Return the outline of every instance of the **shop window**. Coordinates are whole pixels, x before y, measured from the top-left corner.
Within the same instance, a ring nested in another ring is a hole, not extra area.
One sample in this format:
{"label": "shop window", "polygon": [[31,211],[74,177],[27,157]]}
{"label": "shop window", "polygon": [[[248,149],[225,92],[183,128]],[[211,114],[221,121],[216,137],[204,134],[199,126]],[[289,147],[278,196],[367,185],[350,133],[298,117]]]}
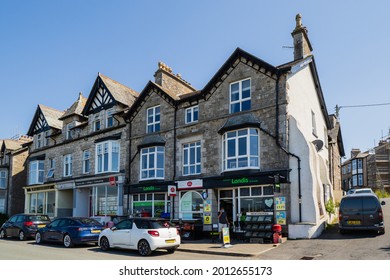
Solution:
{"label": "shop window", "polygon": [[5,213],[6,212],[5,209],[5,198],[0,198],[0,213]]}
{"label": "shop window", "polygon": [[233,190],[220,190],[220,198],[232,198],[233,196]]}
{"label": "shop window", "polygon": [[180,204],[180,210],[181,218],[185,220],[188,219],[198,219],[202,218],[203,208],[203,199],[200,193],[195,191],[189,191],[184,194],[181,199]]}
{"label": "shop window", "polygon": [[262,195],[262,188],[260,187],[253,187],[252,186],[251,191],[252,196],[258,196]]}
{"label": "shop window", "polygon": [[273,186],[265,186],[267,187],[263,187],[263,195],[274,195],[274,191]]}
{"label": "shop window", "polygon": [[136,216],[151,217],[159,217],[166,216],[166,214],[169,210],[167,206],[166,195],[164,194],[137,194],[133,196],[133,212]]}
{"label": "shop window", "polygon": [[249,196],[250,195],[249,192],[250,189],[248,188],[240,188],[240,196]]}
{"label": "shop window", "polygon": [[118,209],[118,188],[109,186],[100,186],[98,187],[94,187],[92,191],[92,209],[93,215],[99,216],[112,215],[117,215]]}

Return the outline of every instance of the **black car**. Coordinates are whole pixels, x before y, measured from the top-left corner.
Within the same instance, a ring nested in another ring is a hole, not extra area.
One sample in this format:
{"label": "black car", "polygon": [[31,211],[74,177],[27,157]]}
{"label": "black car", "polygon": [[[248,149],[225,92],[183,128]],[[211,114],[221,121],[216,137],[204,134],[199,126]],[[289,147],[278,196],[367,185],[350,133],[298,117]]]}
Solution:
{"label": "black car", "polygon": [[378,232],[380,234],[385,234],[385,228],[383,216],[382,205],[386,205],[384,201],[380,202],[378,198],[375,194],[365,193],[356,193],[358,194],[353,194],[343,197],[340,203],[339,214],[339,227],[340,233],[346,233],[347,231],[362,230],[366,230]]}
{"label": "black car", "polygon": [[49,217],[46,215],[24,214],[17,214],[12,216],[1,226],[0,231],[0,238],[2,239],[8,237],[17,237],[21,240],[24,240],[28,238],[34,238],[36,233],[38,229],[44,227],[51,222]]}

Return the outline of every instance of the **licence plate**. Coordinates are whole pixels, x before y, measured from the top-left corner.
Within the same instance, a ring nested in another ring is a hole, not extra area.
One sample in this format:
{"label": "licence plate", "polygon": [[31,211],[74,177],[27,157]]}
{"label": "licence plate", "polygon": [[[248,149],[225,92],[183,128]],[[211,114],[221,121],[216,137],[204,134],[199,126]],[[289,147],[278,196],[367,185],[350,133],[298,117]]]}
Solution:
{"label": "licence plate", "polygon": [[351,220],[347,221],[347,224],[350,225],[360,225],[361,223],[361,221],[359,220]]}
{"label": "licence plate", "polygon": [[38,225],[38,228],[42,228],[46,226],[45,224],[42,224]]}
{"label": "licence plate", "polygon": [[165,241],[167,243],[175,243],[176,240],[174,239],[170,239]]}
{"label": "licence plate", "polygon": [[100,230],[91,230],[91,233],[100,233],[102,231]]}

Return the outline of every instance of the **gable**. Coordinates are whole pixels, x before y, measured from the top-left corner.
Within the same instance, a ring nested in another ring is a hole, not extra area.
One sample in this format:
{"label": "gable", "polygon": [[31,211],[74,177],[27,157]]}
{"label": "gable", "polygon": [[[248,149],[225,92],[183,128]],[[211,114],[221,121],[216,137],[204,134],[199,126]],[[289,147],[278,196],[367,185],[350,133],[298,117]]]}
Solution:
{"label": "gable", "polygon": [[36,134],[40,133],[49,129],[50,128],[46,119],[38,105],[38,107],[34,117],[27,134],[28,136],[32,136]]}
{"label": "gable", "polygon": [[87,101],[85,106],[83,112],[84,115],[88,115],[96,113],[102,110],[104,110],[110,108],[116,104],[116,102],[112,95],[100,77],[98,76],[95,82]]}

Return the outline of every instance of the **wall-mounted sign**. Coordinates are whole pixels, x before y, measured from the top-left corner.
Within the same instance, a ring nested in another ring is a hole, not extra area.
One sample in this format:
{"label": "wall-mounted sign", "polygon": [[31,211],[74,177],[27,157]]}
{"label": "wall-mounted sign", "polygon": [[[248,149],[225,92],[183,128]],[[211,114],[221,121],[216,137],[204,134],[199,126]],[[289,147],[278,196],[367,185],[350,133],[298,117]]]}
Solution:
{"label": "wall-mounted sign", "polygon": [[276,214],[276,223],[282,225],[286,225],[286,212],[284,211],[277,211]]}
{"label": "wall-mounted sign", "polygon": [[204,217],[204,224],[210,224],[212,223],[211,214],[212,213],[208,213],[206,214],[205,212]]}
{"label": "wall-mounted sign", "polygon": [[110,177],[102,178],[98,178],[94,179],[94,178],[86,180],[75,181],[75,185],[76,187],[87,186],[106,185],[112,184],[111,183],[113,180],[116,185],[116,180],[117,182],[118,178],[117,176],[112,176]]}
{"label": "wall-mounted sign", "polygon": [[174,185],[169,185],[168,188],[168,195],[171,196],[176,196],[176,186]]}
{"label": "wall-mounted sign", "polygon": [[201,179],[196,179],[196,180],[178,181],[178,188],[179,190],[190,189],[194,189],[203,188],[203,180]]}
{"label": "wall-mounted sign", "polygon": [[286,198],[284,197],[275,197],[275,210],[278,211],[285,211],[286,209]]}

